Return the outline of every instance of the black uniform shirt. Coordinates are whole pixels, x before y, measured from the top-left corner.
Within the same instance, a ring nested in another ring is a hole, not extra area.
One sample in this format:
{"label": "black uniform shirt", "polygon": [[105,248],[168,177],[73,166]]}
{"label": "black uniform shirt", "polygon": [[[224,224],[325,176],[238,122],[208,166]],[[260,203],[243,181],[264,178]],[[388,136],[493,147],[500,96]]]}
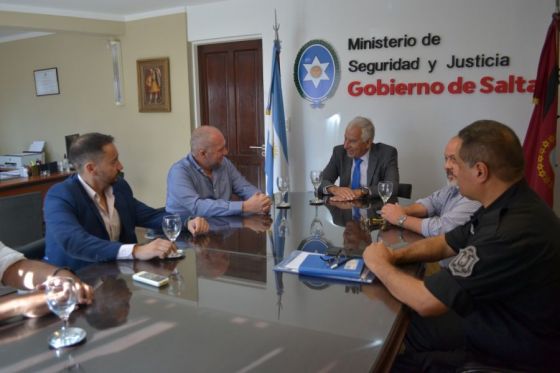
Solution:
{"label": "black uniform shirt", "polygon": [[560,221],[554,213],[529,187],[523,179],[511,187],[487,208],[481,207],[465,225],[456,228],[445,235],[446,243],[459,253],[450,263],[449,268],[425,279],[425,285],[439,300],[464,318],[467,347],[476,353],[482,353],[504,361],[524,364],[549,366],[559,364],[560,356]]}

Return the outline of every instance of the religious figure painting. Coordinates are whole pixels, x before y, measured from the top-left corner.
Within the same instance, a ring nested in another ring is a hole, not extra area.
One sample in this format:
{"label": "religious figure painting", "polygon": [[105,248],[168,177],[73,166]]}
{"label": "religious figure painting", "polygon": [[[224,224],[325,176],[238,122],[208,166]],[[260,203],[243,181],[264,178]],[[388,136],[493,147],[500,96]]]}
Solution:
{"label": "religious figure painting", "polygon": [[139,98],[139,112],[171,112],[171,106],[169,70],[169,58],[159,58],[155,59],[146,59],[137,61],[138,90]]}

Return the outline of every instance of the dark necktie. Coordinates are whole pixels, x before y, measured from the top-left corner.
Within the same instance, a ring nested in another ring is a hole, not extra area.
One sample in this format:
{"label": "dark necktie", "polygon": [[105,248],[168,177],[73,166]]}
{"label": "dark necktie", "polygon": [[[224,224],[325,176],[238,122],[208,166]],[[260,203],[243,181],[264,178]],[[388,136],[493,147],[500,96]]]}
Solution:
{"label": "dark necktie", "polygon": [[360,187],[360,180],[361,176],[360,165],[363,159],[359,158],[355,158],[354,161],[354,169],[352,175],[351,185],[351,189],[359,189]]}

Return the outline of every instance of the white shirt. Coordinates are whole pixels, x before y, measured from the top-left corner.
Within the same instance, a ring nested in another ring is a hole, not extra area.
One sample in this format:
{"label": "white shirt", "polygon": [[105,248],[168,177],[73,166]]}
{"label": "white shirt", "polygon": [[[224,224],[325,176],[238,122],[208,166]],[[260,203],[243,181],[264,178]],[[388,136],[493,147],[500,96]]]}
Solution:
{"label": "white shirt", "polygon": [[[78,178],[88,195],[94,202],[102,218],[111,241],[118,241],[120,236],[121,228],[120,217],[117,210],[115,209],[114,204],[115,200],[112,186],[109,186],[105,191],[105,195],[107,206],[107,212],[100,203],[100,197],[95,190],[88,185],[81,177],[78,173]],[[135,244],[124,244],[120,246],[117,256],[117,260],[126,259],[134,259],[132,253]]]}

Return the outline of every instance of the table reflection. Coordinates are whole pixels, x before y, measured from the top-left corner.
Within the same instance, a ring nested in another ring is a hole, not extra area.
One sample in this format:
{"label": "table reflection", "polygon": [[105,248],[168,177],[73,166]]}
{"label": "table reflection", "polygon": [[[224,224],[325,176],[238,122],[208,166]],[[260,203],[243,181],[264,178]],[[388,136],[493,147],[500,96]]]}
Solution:
{"label": "table reflection", "polygon": [[[370,285],[339,283],[274,272],[273,266],[305,242],[314,242],[316,249],[340,248],[358,252],[379,235],[378,227],[361,225],[352,215],[352,207],[309,206],[310,194],[293,193],[289,196],[292,208],[288,210],[273,209],[270,217],[258,216],[217,219],[211,223],[211,234],[193,239],[183,235],[178,244],[186,250],[184,258],[174,260],[122,261],[93,265],[80,270],[79,275],[95,287],[95,303],[72,314],[71,323],[87,330],[88,341],[59,358],[47,347],[46,338],[56,326],[56,316],[30,320],[21,319],[0,325],[3,367],[11,371],[59,371],[65,369],[92,371],[128,370],[197,371],[247,371],[253,364],[267,358],[256,370],[269,371],[371,371],[382,357],[385,345],[393,340],[395,325],[401,325],[402,306],[378,281]],[[157,288],[134,282],[131,274],[142,270],[169,276],[170,282],[167,287]],[[380,239],[394,247],[413,241],[419,237],[399,229],[390,227],[380,233]],[[411,267],[409,271],[414,274],[418,267]],[[158,359],[152,358],[157,349]]]}

